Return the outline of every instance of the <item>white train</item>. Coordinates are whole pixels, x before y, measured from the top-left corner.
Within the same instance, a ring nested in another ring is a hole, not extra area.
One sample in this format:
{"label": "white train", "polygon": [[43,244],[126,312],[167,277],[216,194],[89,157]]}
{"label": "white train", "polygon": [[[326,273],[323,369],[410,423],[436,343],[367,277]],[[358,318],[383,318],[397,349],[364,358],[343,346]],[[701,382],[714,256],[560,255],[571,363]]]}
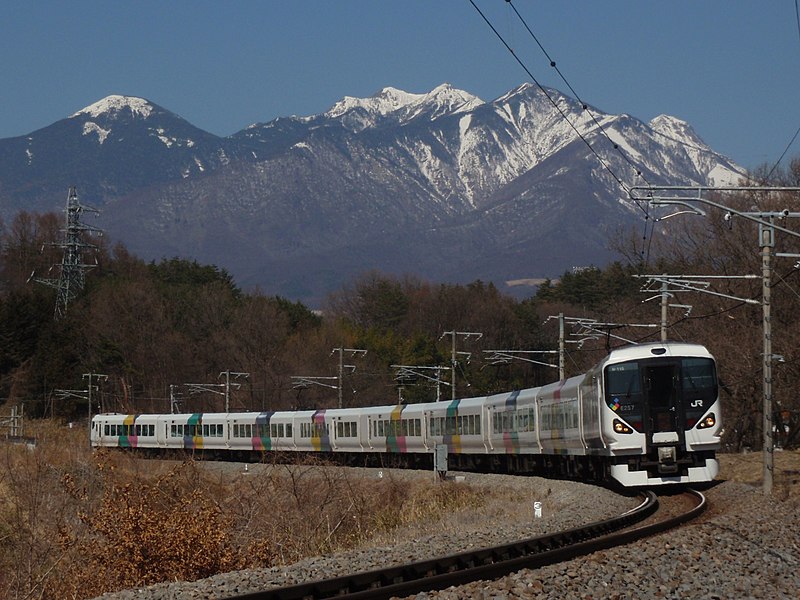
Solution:
{"label": "white train", "polygon": [[625,486],[650,486],[711,481],[720,469],[714,453],[720,446],[721,414],[715,360],[702,345],[670,342],[630,346],[614,350],[587,373],[541,387],[487,396],[431,403],[343,409],[264,412],[128,415],[103,413],[92,418],[91,445],[129,448],[156,453],[172,450],[188,450],[222,458],[261,460],[267,452],[319,453],[348,464],[432,467],[434,448],[446,445],[450,469],[538,474],[596,480],[614,480]]}

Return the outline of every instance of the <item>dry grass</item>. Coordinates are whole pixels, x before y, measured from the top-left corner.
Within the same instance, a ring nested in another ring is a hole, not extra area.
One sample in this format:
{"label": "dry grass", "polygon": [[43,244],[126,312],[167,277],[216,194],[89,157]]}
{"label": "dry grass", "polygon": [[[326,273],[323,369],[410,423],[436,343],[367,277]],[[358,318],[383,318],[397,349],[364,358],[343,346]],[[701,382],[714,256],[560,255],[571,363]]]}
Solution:
{"label": "dry grass", "polygon": [[105,592],[168,580],[191,580],[238,568],[268,566],[356,546],[416,520],[435,522],[443,514],[475,508],[483,503],[488,492],[461,484],[388,476],[381,479],[359,476],[356,470],[333,467],[320,468],[318,463],[299,465],[260,465],[244,473],[240,466],[207,463],[143,460],[122,452],[90,451],[85,432],[50,424],[39,424],[35,433],[40,442],[34,451],[23,446],[0,446],[0,597],[12,599],[43,598],[89,598]]}
{"label": "dry grass", "polygon": [[[520,511],[519,492],[502,486],[484,487],[388,473],[382,478],[364,476],[360,471],[311,463],[300,465],[261,465],[244,472],[240,465],[144,460],[119,452],[91,452],[85,431],[48,423],[38,423],[33,434],[40,440],[35,450],[15,445],[0,445],[0,597],[18,600],[33,598],[87,598],[109,591],[173,579],[192,580],[235,568],[268,566],[293,562],[305,557],[364,545],[375,540],[391,540],[400,527],[448,526],[441,518],[479,518],[487,506],[508,508],[509,514]],[[761,453],[720,455],[722,479],[761,485]],[[785,471],[800,471],[800,452],[775,452],[776,491],[797,494],[800,485],[785,486]]]}
{"label": "dry grass", "polygon": [[[763,486],[763,455],[760,451],[735,454],[717,454],[720,462],[720,473],[717,479],[728,480],[758,486]],[[800,496],[800,450],[787,451],[779,450],[774,452],[774,476],[773,483],[775,492],[779,497]]]}

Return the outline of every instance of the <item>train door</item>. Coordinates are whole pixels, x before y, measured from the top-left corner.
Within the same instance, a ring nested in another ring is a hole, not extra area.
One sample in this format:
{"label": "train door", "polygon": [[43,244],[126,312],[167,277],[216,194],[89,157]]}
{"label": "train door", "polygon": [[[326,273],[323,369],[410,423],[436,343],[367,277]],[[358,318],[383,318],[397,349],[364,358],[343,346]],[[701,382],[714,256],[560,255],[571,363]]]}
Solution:
{"label": "train door", "polygon": [[684,447],[684,429],[681,425],[686,421],[683,407],[679,364],[673,362],[665,363],[651,363],[643,362],[642,367],[642,374],[646,397],[645,408],[645,420],[647,431],[647,448],[653,450],[658,463],[658,472],[663,475],[675,474],[678,470],[679,449]]}
{"label": "train door", "polygon": [[677,432],[682,430],[679,424],[683,422],[682,413],[682,404],[680,400],[679,371],[677,364],[651,364],[643,363],[643,377],[648,400],[646,404],[650,411],[647,417],[650,433],[669,432]]}

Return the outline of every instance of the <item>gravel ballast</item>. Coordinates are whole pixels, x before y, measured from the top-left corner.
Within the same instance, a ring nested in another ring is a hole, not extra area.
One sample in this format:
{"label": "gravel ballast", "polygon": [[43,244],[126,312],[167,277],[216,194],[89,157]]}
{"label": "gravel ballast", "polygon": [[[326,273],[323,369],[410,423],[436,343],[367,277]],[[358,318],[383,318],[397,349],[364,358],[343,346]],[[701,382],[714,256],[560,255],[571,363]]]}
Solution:
{"label": "gravel ballast", "polygon": [[[663,533],[628,545],[535,570],[523,570],[495,581],[484,581],[414,596],[419,599],[504,598],[631,598],[797,598],[800,590],[800,496],[765,498],[760,488],[745,484],[724,481],[705,491],[710,508],[698,519],[674,531]],[[445,555],[473,548],[489,546],[554,532],[621,514],[641,502],[638,498],[621,496],[607,489],[571,482],[486,474],[467,474],[464,479],[465,486],[509,486],[519,493],[515,506],[484,506],[479,513],[465,512],[431,523],[421,523],[381,536],[355,550],[305,559],[292,565],[227,573],[195,582],[162,583],[150,587],[105,594],[103,600],[126,600],[223,598],[255,591]],[[398,477],[431,477],[430,473],[405,472]],[[533,502],[541,502],[541,517],[537,517]]]}

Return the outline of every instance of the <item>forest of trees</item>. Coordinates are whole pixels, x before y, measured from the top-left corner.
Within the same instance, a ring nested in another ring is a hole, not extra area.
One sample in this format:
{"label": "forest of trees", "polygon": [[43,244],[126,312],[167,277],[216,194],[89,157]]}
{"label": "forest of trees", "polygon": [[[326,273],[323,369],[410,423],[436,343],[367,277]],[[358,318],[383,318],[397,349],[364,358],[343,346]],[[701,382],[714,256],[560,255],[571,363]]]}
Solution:
{"label": "forest of trees", "polygon": [[[87,273],[85,288],[61,319],[54,319],[55,290],[28,281],[32,272],[43,273],[61,260],[59,248],[47,244],[61,239],[62,215],[21,213],[0,227],[0,416],[12,406],[23,406],[27,418],[85,419],[89,411],[85,399],[64,397],[58,390],[86,390],[88,373],[108,375],[95,392],[92,410],[133,412],[169,411],[171,392],[185,411],[221,410],[222,396],[214,393],[188,394],[187,383],[221,384],[223,371],[249,374],[231,394],[231,410],[251,410],[335,407],[338,390],[324,386],[293,387],[292,376],[332,377],[338,375],[338,348],[364,348],[366,355],[344,359],[356,369],[346,369],[341,386],[344,406],[435,400],[437,388],[427,380],[405,381],[399,390],[392,365],[450,366],[451,331],[483,333],[481,339],[457,339],[459,354],[456,395],[463,397],[544,384],[558,378],[558,370],[521,361],[499,364],[488,362],[484,350],[553,350],[558,344],[557,314],[614,323],[659,324],[661,304],[641,292],[643,274],[761,275],[758,226],[742,219],[724,220],[722,213],[680,216],[657,224],[645,219],[640,231],[609,232],[620,261],[606,267],[583,269],[544,283],[530,298],[520,301],[504,295],[491,283],[444,284],[369,272],[346,284],[317,312],[288,299],[240,289],[225,269],[176,258],[146,263],[119,245],[100,240],[98,266]],[[762,307],[708,294],[685,292],[669,302],[692,307],[669,309],[669,339],[704,343],[718,359],[725,406],[725,445],[731,450],[761,446],[762,368]],[[797,259],[777,258],[772,283],[773,352],[784,357],[773,371],[775,417],[780,424],[777,441],[787,447],[798,444],[800,361],[796,348],[800,339],[800,280]],[[618,328],[611,335],[567,344],[567,376],[579,373],[602,358],[608,347],[624,344],[617,336],[633,341],[659,340],[659,328]],[[756,194],[719,196],[718,201],[740,210],[798,210],[798,194]],[[761,279],[714,279],[710,288],[731,296],[761,300]],[[778,232],[775,251],[800,253],[800,239]],[[786,185],[797,185],[799,167],[795,162],[784,176]],[[781,226],[799,230],[788,218]],[[441,387],[442,397],[450,397],[450,388]]]}

